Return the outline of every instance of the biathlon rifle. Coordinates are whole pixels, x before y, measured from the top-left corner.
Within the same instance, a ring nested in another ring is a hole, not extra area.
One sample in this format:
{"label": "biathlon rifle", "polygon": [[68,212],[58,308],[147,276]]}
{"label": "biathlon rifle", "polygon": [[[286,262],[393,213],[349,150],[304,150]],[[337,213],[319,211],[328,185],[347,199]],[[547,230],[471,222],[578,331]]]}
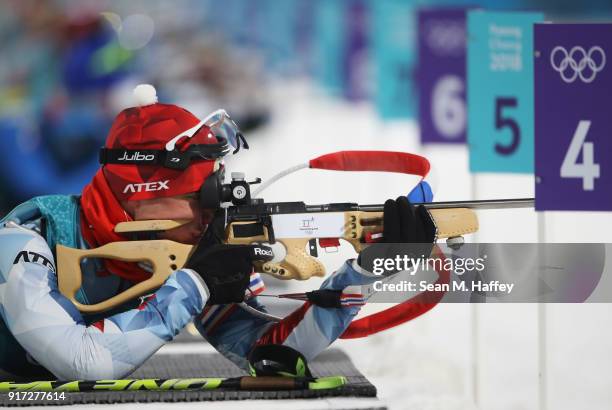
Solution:
{"label": "biathlon rifle", "polygon": [[[283,260],[259,263],[257,271],[283,279],[305,280],[313,276],[325,276],[325,266],[316,258],[316,240],[321,247],[339,246],[339,238],[348,241],[358,253],[382,235],[383,205],[361,205],[354,203],[334,203],[318,205],[308,205],[303,202],[266,202],[259,198],[251,198],[250,185],[262,181],[247,182],[243,173],[233,173],[231,182],[227,184],[220,183],[208,195],[214,192],[222,202],[232,202],[225,209],[225,240],[227,244],[271,243],[279,242],[287,249]],[[75,249],[57,245],[57,271],[60,292],[72,301],[82,313],[99,313],[151,292],[160,287],[171,273],[184,265],[195,247],[167,240],[142,240],[113,242],[94,249]],[[150,278],[104,301],[89,306],[76,301],[76,294],[83,284],[80,266],[81,259],[94,257],[116,259],[129,262],[147,261],[152,267],[153,272]],[[264,184],[255,194],[281,177],[302,168],[313,168],[352,171],[376,171],[405,173],[425,177],[429,171],[429,162],[423,157],[409,153],[378,151],[344,151],[318,157],[306,164],[284,171]],[[533,198],[415,203],[428,209],[436,226],[438,239],[446,239],[450,246],[459,246],[463,241],[463,236],[478,231],[478,220],[473,210],[533,207]],[[149,220],[118,223],[114,232],[124,234],[169,230],[188,222],[173,220]],[[423,179],[416,188],[422,190],[430,189]]]}

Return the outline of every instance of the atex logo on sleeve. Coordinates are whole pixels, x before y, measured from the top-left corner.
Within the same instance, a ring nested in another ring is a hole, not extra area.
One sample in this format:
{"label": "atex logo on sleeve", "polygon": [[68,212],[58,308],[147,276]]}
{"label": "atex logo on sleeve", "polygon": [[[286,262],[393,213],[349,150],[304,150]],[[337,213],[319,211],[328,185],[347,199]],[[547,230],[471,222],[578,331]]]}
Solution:
{"label": "atex logo on sleeve", "polygon": [[168,185],[169,179],[164,181],[158,181],[145,183],[129,184],[124,187],[123,193],[150,192],[154,191],[167,190],[169,189]]}
{"label": "atex logo on sleeve", "polygon": [[55,268],[52,262],[46,257],[38,253],[30,251],[25,251],[25,250],[18,253],[13,263],[13,264],[17,264],[21,262],[28,262],[35,263],[39,264],[48,268],[55,273]]}

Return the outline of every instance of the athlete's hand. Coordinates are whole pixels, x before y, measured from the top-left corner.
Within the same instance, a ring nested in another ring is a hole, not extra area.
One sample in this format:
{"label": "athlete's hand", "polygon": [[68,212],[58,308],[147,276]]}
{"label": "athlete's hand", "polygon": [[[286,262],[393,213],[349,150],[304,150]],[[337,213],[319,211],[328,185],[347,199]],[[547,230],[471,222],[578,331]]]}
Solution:
{"label": "athlete's hand", "polygon": [[250,276],[253,270],[253,263],[260,260],[267,261],[273,259],[273,253],[270,247],[259,245],[229,245],[223,244],[224,224],[224,210],[219,210],[208,226],[196,249],[186,263],[185,268],[193,269],[201,276],[209,289],[210,297],[207,303],[212,304],[238,303],[243,301],[246,289],[250,281]]}
{"label": "athlete's hand", "polygon": [[[436,227],[427,209],[421,205],[416,207],[411,204],[406,197],[400,197],[395,200],[390,199],[385,202],[383,213],[383,233],[382,244],[374,244],[361,252],[357,260],[358,265],[367,271],[377,274],[374,263],[382,258],[391,259],[402,258],[414,258],[429,257],[436,237]],[[385,269],[386,274],[393,274],[400,270],[395,269]]]}
{"label": "athlete's hand", "polygon": [[233,245],[217,244],[200,246],[200,243],[184,267],[194,270],[202,277],[208,288],[210,295],[207,304],[215,304],[238,303],[244,301],[245,291],[249,284],[254,261],[267,261],[273,258],[272,248],[261,245]]}
{"label": "athlete's hand", "polygon": [[431,216],[425,207],[422,205],[415,207],[410,203],[406,197],[402,196],[394,200],[390,199],[385,202],[383,216],[383,243],[434,243],[436,232],[436,228]]}

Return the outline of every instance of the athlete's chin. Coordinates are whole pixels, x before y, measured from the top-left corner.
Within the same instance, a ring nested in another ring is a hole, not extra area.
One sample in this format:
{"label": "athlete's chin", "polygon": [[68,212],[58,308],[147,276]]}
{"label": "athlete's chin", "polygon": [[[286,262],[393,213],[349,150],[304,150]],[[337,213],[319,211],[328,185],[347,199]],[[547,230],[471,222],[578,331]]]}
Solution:
{"label": "athlete's chin", "polygon": [[196,245],[198,244],[201,237],[202,236],[198,236],[189,239],[184,242],[183,243],[191,245]]}
{"label": "athlete's chin", "polygon": [[192,245],[196,245],[199,241],[200,237],[199,236],[197,237],[193,237],[182,239],[182,238],[175,241],[183,244]]}
{"label": "athlete's chin", "polygon": [[196,245],[199,241],[201,237],[201,235],[190,234],[186,234],[184,235],[165,235],[160,239],[165,239],[184,244],[191,245]]}

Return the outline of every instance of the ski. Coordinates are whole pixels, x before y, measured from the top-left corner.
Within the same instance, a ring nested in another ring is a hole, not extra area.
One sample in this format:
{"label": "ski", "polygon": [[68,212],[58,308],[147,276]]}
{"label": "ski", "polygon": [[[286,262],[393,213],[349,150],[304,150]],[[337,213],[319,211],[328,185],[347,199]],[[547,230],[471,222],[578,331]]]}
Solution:
{"label": "ski", "polygon": [[166,391],[189,390],[205,390],[224,389],[258,391],[263,390],[319,390],[339,388],[347,383],[345,376],[333,376],[317,378],[299,377],[281,377],[267,376],[261,377],[244,376],[229,378],[188,378],[166,379],[130,379],[83,381],[36,381],[20,383],[8,381],[0,383],[0,393],[32,391],[33,392],[84,392],[107,391]]}

